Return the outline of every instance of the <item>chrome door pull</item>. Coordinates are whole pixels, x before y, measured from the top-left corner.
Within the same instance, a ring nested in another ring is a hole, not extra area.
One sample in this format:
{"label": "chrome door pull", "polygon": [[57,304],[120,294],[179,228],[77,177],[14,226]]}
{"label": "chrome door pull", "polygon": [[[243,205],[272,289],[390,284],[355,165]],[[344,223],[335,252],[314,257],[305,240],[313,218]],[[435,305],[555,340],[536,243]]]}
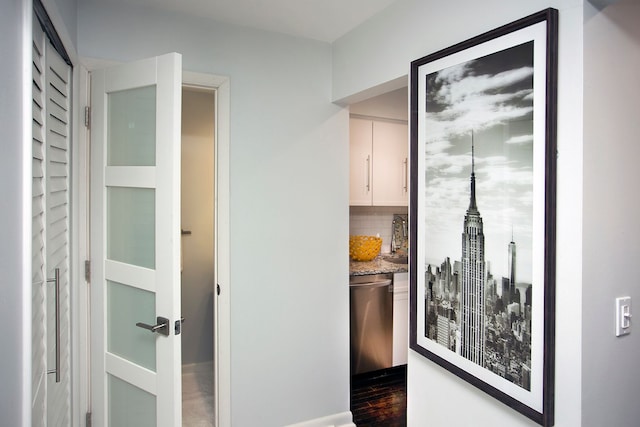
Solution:
{"label": "chrome door pull", "polygon": [[158,333],[169,337],[169,319],[163,317],[157,316],[157,325],[149,325],[145,323],[140,322],[136,323],[136,326],[150,331],[153,333]]}
{"label": "chrome door pull", "polygon": [[54,271],[54,278],[46,280],[49,283],[54,283],[55,301],[55,369],[47,371],[47,374],[55,374],[55,382],[60,383],[61,365],[61,353],[60,355],[61,348],[60,335],[61,331],[60,316],[60,269],[56,268]]}

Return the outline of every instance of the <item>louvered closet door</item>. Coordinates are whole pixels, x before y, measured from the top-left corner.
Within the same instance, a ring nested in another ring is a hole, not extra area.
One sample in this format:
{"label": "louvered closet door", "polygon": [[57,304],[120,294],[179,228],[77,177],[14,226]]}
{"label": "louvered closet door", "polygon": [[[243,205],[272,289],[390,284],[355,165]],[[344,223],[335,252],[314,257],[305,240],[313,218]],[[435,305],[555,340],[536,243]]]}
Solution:
{"label": "louvered closet door", "polygon": [[37,20],[34,16],[33,29],[33,60],[32,73],[33,79],[32,94],[33,98],[32,111],[33,118],[32,127],[33,140],[32,146],[32,262],[32,426],[40,426],[45,425],[46,407],[47,368],[46,357],[46,322],[45,297],[47,284],[45,280],[45,177],[44,157],[46,149],[45,144],[45,79],[44,74],[45,36]]}
{"label": "louvered closet door", "polygon": [[[70,344],[69,215],[69,174],[70,154],[69,145],[70,123],[70,86],[71,70],[43,33],[38,21],[34,17],[33,70],[33,279],[33,399],[32,414],[34,426],[67,426],[71,424],[70,409]],[[58,271],[60,293],[56,293],[55,276]]]}
{"label": "louvered closet door", "polygon": [[[47,288],[48,362],[49,370],[56,367],[56,347],[59,346],[59,358],[60,382],[56,382],[56,375],[48,375],[47,400],[47,423],[48,427],[70,425],[70,305],[69,256],[69,237],[70,231],[69,210],[70,118],[70,86],[71,70],[47,39],[46,58],[46,185],[46,269],[48,278],[54,278],[56,269],[59,271],[59,290],[58,300],[59,330],[55,331],[56,319],[56,302],[55,287],[51,282]],[[55,343],[58,336],[59,342]]]}

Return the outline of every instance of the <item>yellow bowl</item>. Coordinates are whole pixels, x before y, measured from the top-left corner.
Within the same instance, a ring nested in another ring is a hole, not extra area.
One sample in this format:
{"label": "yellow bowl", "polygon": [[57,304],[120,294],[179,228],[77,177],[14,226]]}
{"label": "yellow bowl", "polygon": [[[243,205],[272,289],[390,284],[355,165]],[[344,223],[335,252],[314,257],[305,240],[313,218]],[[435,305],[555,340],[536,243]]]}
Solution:
{"label": "yellow bowl", "polygon": [[380,252],[382,242],[382,238],[373,236],[349,236],[349,254],[352,259],[356,261],[369,261],[374,259]]}

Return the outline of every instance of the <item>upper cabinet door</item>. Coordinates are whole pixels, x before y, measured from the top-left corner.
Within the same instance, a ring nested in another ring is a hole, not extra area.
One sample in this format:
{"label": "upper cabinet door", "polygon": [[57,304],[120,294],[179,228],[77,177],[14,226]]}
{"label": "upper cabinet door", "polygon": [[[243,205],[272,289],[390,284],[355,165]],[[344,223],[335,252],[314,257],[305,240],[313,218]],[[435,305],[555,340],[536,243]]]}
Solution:
{"label": "upper cabinet door", "polygon": [[356,118],[350,118],[350,206],[408,206],[408,184],[409,180],[408,161],[408,125],[401,123],[378,121]]}
{"label": "upper cabinet door", "polygon": [[373,146],[374,164],[372,180],[373,195],[372,204],[376,206],[408,206],[408,125],[400,123],[373,121]]}
{"label": "upper cabinet door", "polygon": [[372,143],[372,121],[368,120],[351,118],[350,123],[350,205],[355,206],[370,206],[372,202]]}

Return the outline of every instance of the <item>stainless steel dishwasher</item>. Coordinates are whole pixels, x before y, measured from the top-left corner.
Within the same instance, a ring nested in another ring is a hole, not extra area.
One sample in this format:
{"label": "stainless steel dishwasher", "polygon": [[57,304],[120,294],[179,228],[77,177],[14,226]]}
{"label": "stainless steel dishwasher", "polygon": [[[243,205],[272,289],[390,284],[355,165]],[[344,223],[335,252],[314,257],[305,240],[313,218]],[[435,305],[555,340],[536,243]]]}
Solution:
{"label": "stainless steel dishwasher", "polygon": [[393,301],[392,274],[379,274],[375,275],[350,276],[350,323],[351,375],[392,367],[393,326]]}

